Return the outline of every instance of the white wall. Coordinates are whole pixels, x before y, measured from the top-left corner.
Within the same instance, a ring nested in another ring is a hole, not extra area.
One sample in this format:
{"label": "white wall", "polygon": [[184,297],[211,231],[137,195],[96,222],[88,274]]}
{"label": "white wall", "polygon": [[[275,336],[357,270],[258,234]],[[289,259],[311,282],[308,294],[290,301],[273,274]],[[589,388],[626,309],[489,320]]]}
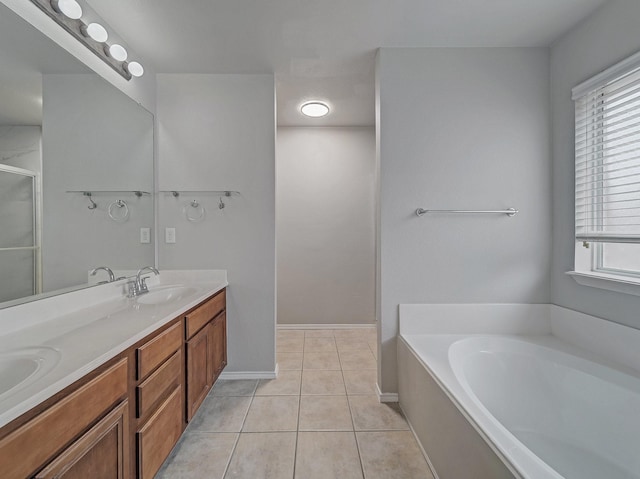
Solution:
{"label": "white wall", "polygon": [[277,189],[276,196],[278,324],[346,324],[373,323],[375,319],[374,189],[375,173],[375,133],[373,128],[278,128],[277,141]]}
{"label": "white wall", "polygon": [[[382,392],[397,392],[395,336],[398,330],[398,304],[403,303],[488,303],[492,302],[543,303],[550,300],[551,178],[549,115],[549,55],[547,49],[506,48],[380,49],[377,61],[377,102],[380,184],[378,317],[380,321],[381,367],[379,382]],[[435,215],[418,218],[413,212],[419,207],[437,209],[493,209],[515,207],[521,211],[516,217]]]}
{"label": "white wall", "polygon": [[640,15],[640,3],[636,0],[615,0],[607,3],[598,11],[555,43],[551,51],[553,141],[553,234],[552,303],[638,328],[640,328],[640,297],[602,290],[578,284],[564,273],[573,270],[574,256],[574,105],[571,99],[571,88],[640,50],[640,31],[637,26]]}
{"label": "white wall", "polygon": [[[43,269],[43,291],[50,291],[86,283],[88,269],[105,264],[113,269],[134,270],[144,265],[154,264],[154,244],[140,244],[140,227],[153,228],[153,196],[136,197],[132,194],[96,195],[93,199],[99,206],[93,210],[88,210],[89,201],[80,194],[70,194],[65,191],[82,190],[139,190],[151,192],[153,188],[153,116],[96,74],[79,75],[43,75],[43,115],[42,138],[43,166],[43,228],[42,247]],[[130,211],[129,221],[117,223],[108,218],[108,205],[118,199],[126,200]]]}
{"label": "white wall", "polygon": [[[272,75],[238,75],[158,74],[157,118],[159,181],[159,190],[238,190],[242,195],[226,199],[226,209],[218,209],[218,197],[206,194],[193,196],[183,195],[178,198],[159,193],[159,267],[173,269],[227,269],[230,287],[227,292],[229,365],[225,372],[273,372],[275,367],[275,104],[274,79]],[[203,222],[189,223],[182,214],[182,207],[193,198],[199,201],[206,207],[206,216]],[[165,227],[176,227],[176,244],[164,244]]]}

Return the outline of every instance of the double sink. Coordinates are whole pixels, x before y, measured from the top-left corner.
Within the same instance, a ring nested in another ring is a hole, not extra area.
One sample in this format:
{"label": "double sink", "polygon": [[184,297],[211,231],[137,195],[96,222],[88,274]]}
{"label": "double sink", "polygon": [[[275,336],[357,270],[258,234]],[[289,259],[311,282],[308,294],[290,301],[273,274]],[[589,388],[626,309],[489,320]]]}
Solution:
{"label": "double sink", "polygon": [[[60,363],[63,353],[60,349],[42,344],[21,347],[0,352],[0,404],[24,389],[43,379]],[[183,306],[187,300],[192,300],[201,295],[195,293],[202,293],[202,288],[181,284],[166,284],[160,283],[150,287],[149,292],[128,300],[120,299],[117,303],[117,307],[121,310],[130,310],[132,315],[148,314],[153,317],[159,312],[159,307],[168,306],[174,302],[177,307]],[[110,312],[106,309],[107,314],[101,318],[110,318]],[[126,301],[126,305],[123,309],[122,301]],[[65,354],[71,352],[64,350]],[[81,326],[87,328],[86,324]]]}

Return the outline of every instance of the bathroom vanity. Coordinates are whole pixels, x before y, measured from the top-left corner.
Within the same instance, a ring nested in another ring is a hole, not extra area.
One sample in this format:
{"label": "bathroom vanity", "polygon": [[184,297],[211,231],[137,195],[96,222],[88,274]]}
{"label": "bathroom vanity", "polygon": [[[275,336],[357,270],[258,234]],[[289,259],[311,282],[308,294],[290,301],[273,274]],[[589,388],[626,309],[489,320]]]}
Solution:
{"label": "bathroom vanity", "polygon": [[[170,279],[182,279],[179,285],[150,284],[148,297],[132,298],[119,297],[69,313],[36,325],[45,341],[39,340],[28,327],[0,337],[0,342],[10,340],[20,347],[21,336],[29,336],[33,348],[52,348],[59,353],[58,359],[41,358],[41,362],[56,361],[44,374],[11,394],[0,393],[0,467],[3,478],[85,478],[89,477],[138,478],[153,478],[183,432],[226,364],[226,278],[188,284],[186,273]],[[26,412],[19,412],[35,402]],[[93,321],[82,319],[92,315]]]}

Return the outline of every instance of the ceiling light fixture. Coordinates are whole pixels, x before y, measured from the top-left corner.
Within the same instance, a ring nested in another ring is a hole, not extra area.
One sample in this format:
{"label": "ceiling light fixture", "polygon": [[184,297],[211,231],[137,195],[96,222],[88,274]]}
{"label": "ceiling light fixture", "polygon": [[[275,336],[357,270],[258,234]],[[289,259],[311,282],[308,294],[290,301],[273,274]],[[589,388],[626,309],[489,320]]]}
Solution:
{"label": "ceiling light fixture", "polygon": [[85,36],[90,38],[97,42],[102,43],[106,42],[108,38],[108,33],[106,29],[101,24],[93,22],[86,25],[81,25],[81,31]]}
{"label": "ceiling light fixture", "polygon": [[329,113],[330,110],[327,104],[317,101],[311,101],[303,104],[300,109],[303,114],[308,117],[317,118],[325,116]]}
{"label": "ceiling light fixture", "polygon": [[81,43],[126,80],[130,80],[134,77],[141,77],[144,73],[144,69],[140,63],[135,61],[125,62],[130,55],[120,41],[110,44],[106,43],[113,32],[85,0],[29,0],[34,4],[68,33]]}
{"label": "ceiling light fixture", "polygon": [[57,12],[62,14],[68,18],[76,20],[81,18],[83,14],[82,8],[78,2],[74,0],[51,0],[51,5],[53,9]]}

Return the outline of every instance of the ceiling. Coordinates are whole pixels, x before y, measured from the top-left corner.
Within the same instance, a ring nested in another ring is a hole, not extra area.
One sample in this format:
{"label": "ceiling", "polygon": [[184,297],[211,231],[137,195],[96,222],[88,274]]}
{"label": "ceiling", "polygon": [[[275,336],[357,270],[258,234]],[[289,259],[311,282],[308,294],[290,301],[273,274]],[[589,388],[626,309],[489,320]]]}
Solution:
{"label": "ceiling", "polygon": [[[276,73],[278,124],[282,126],[337,126],[374,124],[374,78],[375,50],[380,47],[415,47],[470,46],[508,47],[517,46],[547,46],[605,2],[600,0],[182,0],[88,0],[92,7],[127,41],[131,48],[159,73]],[[323,119],[311,120],[300,116],[299,105],[309,99],[327,100],[331,107],[331,114]]]}

